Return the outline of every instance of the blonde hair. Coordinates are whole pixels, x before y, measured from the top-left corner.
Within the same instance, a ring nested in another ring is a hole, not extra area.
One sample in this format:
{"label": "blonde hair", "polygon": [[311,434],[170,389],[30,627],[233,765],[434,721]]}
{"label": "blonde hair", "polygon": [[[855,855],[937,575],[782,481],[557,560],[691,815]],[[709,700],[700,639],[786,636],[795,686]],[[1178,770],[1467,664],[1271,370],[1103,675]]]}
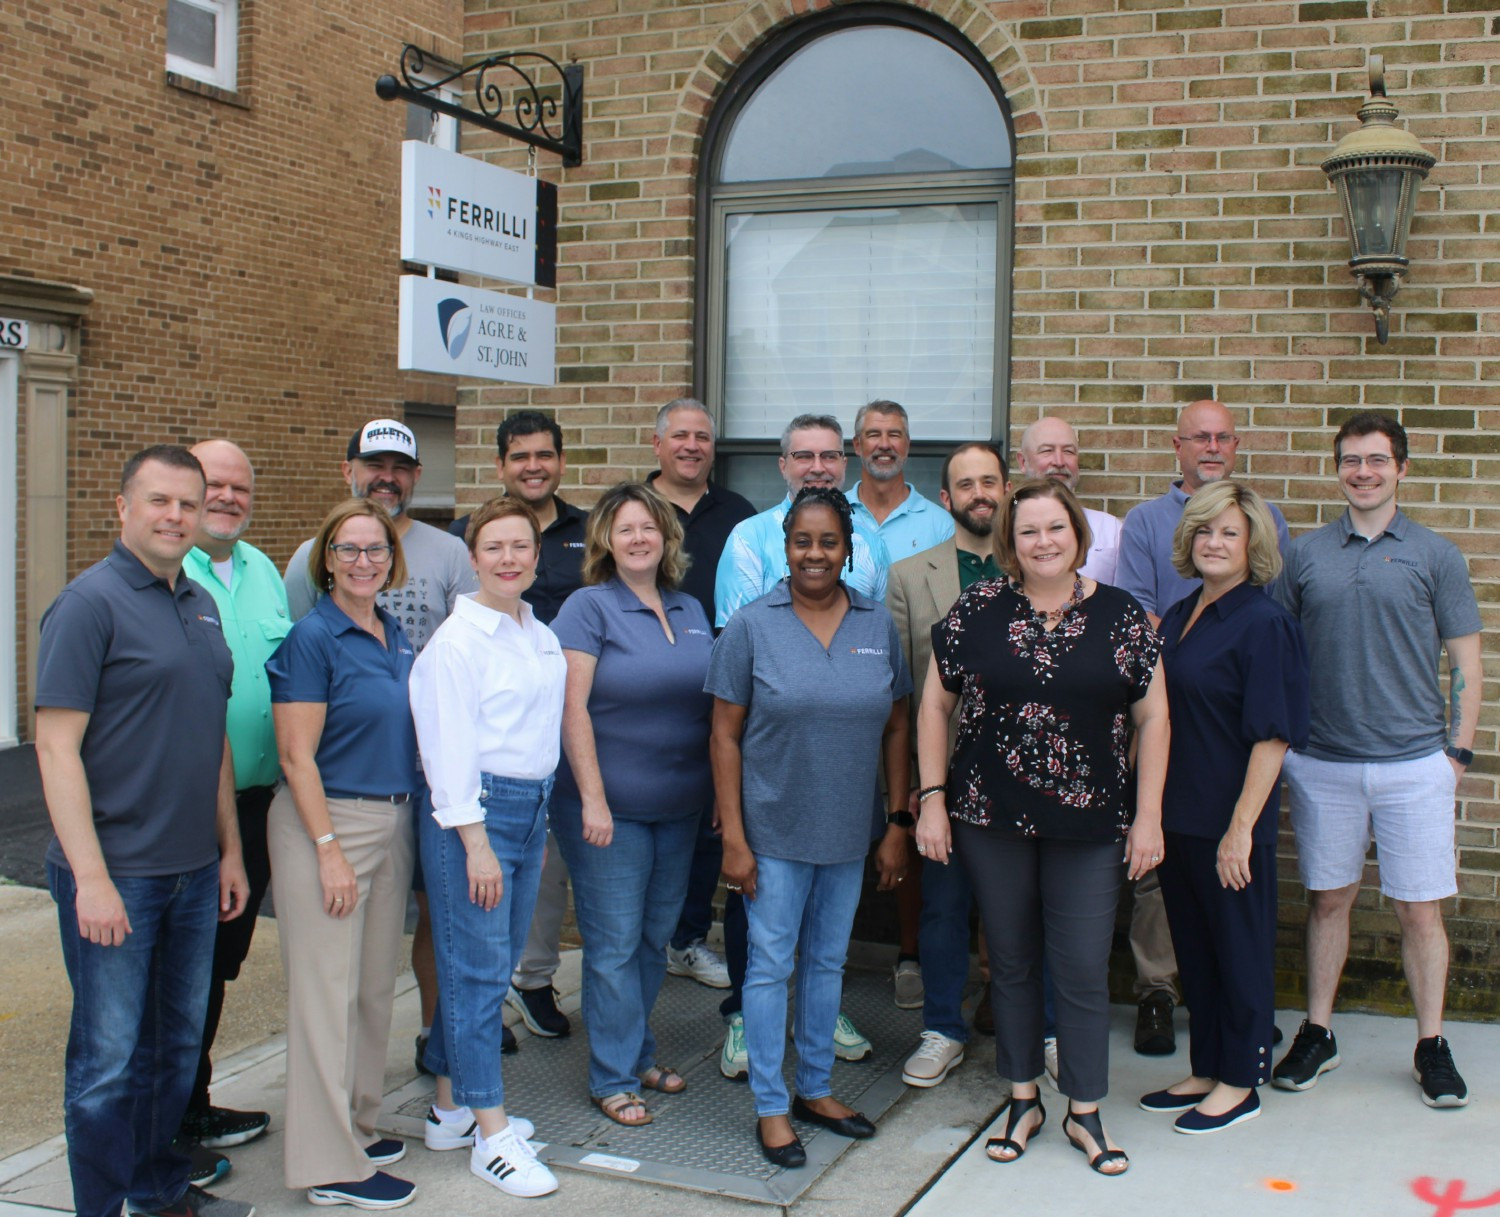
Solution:
{"label": "blonde hair", "polygon": [[600,584],[614,577],[617,570],[610,543],[615,517],[627,502],[639,503],[648,511],[662,536],[663,551],[657,572],[657,585],[676,589],[685,575],[691,560],[684,548],[684,533],[673,506],[655,490],[646,484],[623,482],[606,491],[591,511],[586,526],[585,553],[582,565],[582,580],[585,585]]}
{"label": "blonde hair", "polygon": [[323,593],[329,592],[332,586],[332,570],[328,561],[328,550],[342,525],[350,519],[363,516],[376,519],[382,526],[393,552],[387,579],[381,590],[404,584],[408,577],[401,545],[392,518],[383,506],[374,500],[350,498],[341,502],[330,511],[315,536],[308,558],[308,568],[314,585]]}
{"label": "blonde hair", "polygon": [[1018,506],[1029,499],[1052,498],[1061,505],[1069,518],[1077,543],[1073,569],[1074,574],[1085,564],[1092,541],[1092,533],[1082,507],[1070,489],[1062,482],[1045,478],[1039,478],[1024,482],[1002,501],[998,525],[993,535],[997,564],[1014,580],[1022,579],[1014,542],[1014,526]]}
{"label": "blonde hair", "polygon": [[1282,567],[1276,527],[1270,511],[1262,497],[1249,487],[1231,480],[1223,480],[1203,487],[1190,496],[1174,535],[1172,551],[1172,566],[1185,579],[1202,578],[1193,560],[1193,542],[1198,529],[1210,523],[1229,507],[1237,506],[1245,516],[1249,530],[1247,552],[1250,584],[1264,586],[1276,578]]}

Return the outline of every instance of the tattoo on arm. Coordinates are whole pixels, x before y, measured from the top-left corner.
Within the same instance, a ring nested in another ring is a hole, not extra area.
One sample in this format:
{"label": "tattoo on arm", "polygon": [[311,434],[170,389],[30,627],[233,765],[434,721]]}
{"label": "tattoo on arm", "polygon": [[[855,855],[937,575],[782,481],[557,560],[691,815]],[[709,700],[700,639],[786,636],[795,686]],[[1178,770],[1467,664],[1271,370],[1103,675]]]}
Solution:
{"label": "tattoo on arm", "polygon": [[1462,723],[1461,696],[1467,686],[1461,669],[1455,666],[1450,671],[1450,683],[1449,742],[1456,747]]}

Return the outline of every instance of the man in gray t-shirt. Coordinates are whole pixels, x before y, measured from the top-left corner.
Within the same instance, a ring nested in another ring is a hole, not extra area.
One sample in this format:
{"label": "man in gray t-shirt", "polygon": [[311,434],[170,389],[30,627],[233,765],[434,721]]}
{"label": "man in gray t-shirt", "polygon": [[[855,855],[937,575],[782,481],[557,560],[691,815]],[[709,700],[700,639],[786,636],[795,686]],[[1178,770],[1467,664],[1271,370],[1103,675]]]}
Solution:
{"label": "man in gray t-shirt", "polygon": [[[1391,900],[1401,928],[1403,965],[1419,1023],[1414,1072],[1424,1102],[1433,1107],[1463,1106],[1469,1096],[1441,1030],[1449,954],[1439,901],[1456,892],[1454,798],[1457,784],[1471,761],[1482,680],[1479,612],[1463,556],[1452,543],[1406,518],[1396,507],[1397,488],[1408,470],[1406,433],[1394,419],[1368,411],[1345,421],[1334,443],[1339,484],[1349,508],[1341,518],[1292,542],[1275,595],[1302,623],[1312,665],[1311,729],[1307,748],[1284,759],[1301,879],[1308,890],[1308,1014],[1292,1046],[1272,1074],[1273,1085],[1305,1091],[1340,1061],[1330,1023],[1336,988],[1347,956],[1350,912],[1357,896],[1372,835],[1377,847],[1382,893]],[[1450,699],[1445,724],[1437,664],[1445,648],[1450,672]]]}

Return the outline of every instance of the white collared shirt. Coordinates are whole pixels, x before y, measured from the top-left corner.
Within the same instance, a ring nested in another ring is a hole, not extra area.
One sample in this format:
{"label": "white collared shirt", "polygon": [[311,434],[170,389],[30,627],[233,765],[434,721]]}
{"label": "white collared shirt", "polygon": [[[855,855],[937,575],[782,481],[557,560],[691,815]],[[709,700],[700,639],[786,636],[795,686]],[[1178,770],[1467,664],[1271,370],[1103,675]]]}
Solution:
{"label": "white collared shirt", "polygon": [[445,828],[485,820],[479,797],[481,773],[537,781],[550,776],[558,765],[566,665],[559,642],[551,629],[537,620],[529,605],[521,604],[522,624],[463,595],[457,598],[452,615],[435,632],[413,667],[408,688],[423,766],[431,792],[433,817]]}

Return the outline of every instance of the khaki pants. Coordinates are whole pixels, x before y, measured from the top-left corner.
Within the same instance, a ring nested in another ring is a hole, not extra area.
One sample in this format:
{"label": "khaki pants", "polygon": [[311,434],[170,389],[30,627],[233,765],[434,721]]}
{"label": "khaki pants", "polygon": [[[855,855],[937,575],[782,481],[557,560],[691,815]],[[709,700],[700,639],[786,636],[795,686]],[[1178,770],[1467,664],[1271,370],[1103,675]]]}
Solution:
{"label": "khaki pants", "polygon": [[1136,965],[1135,993],[1138,1001],[1156,992],[1166,993],[1177,1004],[1181,1003],[1176,981],[1178,968],[1157,869],[1153,869],[1135,883],[1129,938]]}
{"label": "khaki pants", "polygon": [[373,801],[328,799],[328,809],[341,849],[356,875],[359,899],[353,914],[338,920],[325,913],[316,851],[301,822],[289,790],[283,786],[270,806],[268,829],[274,900],[288,990],[285,1139],[285,1182],[290,1189],[366,1179],[375,1172],[363,1148],[378,1139],[374,1126],[380,1111],[395,984],[414,854],[413,807]]}

